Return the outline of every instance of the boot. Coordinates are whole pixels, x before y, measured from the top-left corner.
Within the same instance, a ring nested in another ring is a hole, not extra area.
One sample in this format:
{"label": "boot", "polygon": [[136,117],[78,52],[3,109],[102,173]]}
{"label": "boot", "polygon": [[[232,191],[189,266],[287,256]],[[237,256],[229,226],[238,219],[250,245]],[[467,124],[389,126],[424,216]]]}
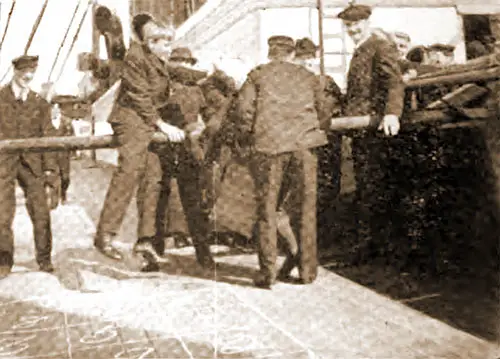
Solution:
{"label": "boot", "polygon": [[54,268],[51,262],[49,261],[45,262],[43,262],[39,264],[40,271],[48,273],[52,273],[54,272]]}
{"label": "boot", "polygon": [[0,265],[0,280],[8,276],[11,272],[12,267],[8,265]]}
{"label": "boot", "polygon": [[155,248],[154,244],[155,240],[154,238],[140,238],[134,246],[133,251],[134,255],[142,255],[147,262],[155,264],[164,263],[168,263],[168,260],[160,255],[159,254]]}
{"label": "boot", "polygon": [[276,282],[274,276],[268,273],[260,272],[259,272],[255,275],[254,279],[254,283],[256,287],[264,289],[271,289],[272,285]]}
{"label": "boot", "polygon": [[114,236],[108,233],[102,234],[97,234],[94,240],[94,245],[101,253],[109,258],[116,260],[123,260],[123,255],[119,250],[113,246],[112,241]]}
{"label": "boot", "polygon": [[195,246],[196,256],[197,260],[201,267],[202,267],[209,270],[215,269],[215,262],[212,255],[210,251],[210,247],[205,243],[201,244],[199,244]]}
{"label": "boot", "polygon": [[297,264],[297,260],[296,256],[288,255],[278,273],[277,279],[281,281],[287,282],[291,281],[291,276],[290,274]]}

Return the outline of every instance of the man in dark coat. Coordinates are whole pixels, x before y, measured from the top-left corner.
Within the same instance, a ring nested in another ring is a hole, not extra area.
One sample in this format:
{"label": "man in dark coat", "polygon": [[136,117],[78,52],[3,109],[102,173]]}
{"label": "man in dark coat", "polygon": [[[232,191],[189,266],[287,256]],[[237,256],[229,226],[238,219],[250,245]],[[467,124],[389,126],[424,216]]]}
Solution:
{"label": "man in dark coat", "polygon": [[139,252],[148,257],[154,267],[160,259],[158,254],[163,252],[164,243],[163,238],[156,238],[156,214],[158,198],[160,190],[161,172],[160,162],[157,154],[151,151],[150,142],[155,131],[159,130],[167,135],[170,142],[180,142],[184,140],[185,135],[183,130],[163,121],[159,110],[167,104],[170,92],[170,81],[166,65],[160,58],[172,39],[172,35],[168,35],[149,14],[139,14],[134,17],[132,24],[140,43],[133,43],[127,52],[121,74],[121,83],[109,121],[120,144],[118,166],[113,175],[101,214],[94,243],[97,249],[110,258],[120,260],[123,256],[112,244],[112,240],[119,230],[137,186],[137,203],[139,219],[138,230],[138,240],[134,248],[134,252]]}
{"label": "man in dark coat", "polygon": [[169,62],[169,66],[177,70],[171,69],[172,89],[171,95],[166,105],[161,112],[161,116],[167,123],[182,129],[186,132],[186,140],[180,144],[170,143],[163,145],[155,146],[159,154],[163,172],[161,193],[159,203],[157,225],[158,223],[158,235],[165,237],[165,213],[169,200],[171,189],[170,185],[172,178],[176,178],[183,210],[186,216],[189,231],[192,236],[198,262],[204,267],[209,268],[214,266],[207,239],[209,232],[208,213],[204,212],[202,206],[202,195],[204,152],[200,141],[200,137],[205,127],[201,114],[206,106],[205,99],[201,89],[196,82],[191,81],[190,66],[197,62],[189,49],[180,47],[173,50]]}
{"label": "man in dark coat", "polygon": [[[399,55],[395,44],[386,37],[370,29],[368,20],[372,10],[366,5],[350,5],[337,16],[343,21],[349,34],[357,47],[352,58],[347,78],[347,91],[344,100],[344,116],[370,116],[377,124],[378,130],[382,130],[386,136],[394,136],[399,132],[401,116],[404,104],[404,86],[398,62]],[[353,138],[352,145],[356,186],[358,242],[362,248],[355,253],[365,259],[374,255],[376,246],[383,248],[385,244],[375,243],[374,239],[381,240],[386,238],[390,215],[387,211],[397,192],[391,186],[389,177],[391,160],[386,140],[368,130],[357,133]]]}
{"label": "man in dark coat", "polygon": [[[90,110],[90,105],[86,104],[83,100],[79,99],[75,96],[70,95],[66,96],[62,95],[63,96],[54,96],[51,101],[53,105],[52,110],[52,122],[56,136],[73,136],[75,135],[71,120],[86,117]],[[67,200],[67,193],[70,183],[71,161],[71,151],[58,151],[56,154],[58,162],[60,179],[61,180],[60,191],[60,199],[62,204],[65,204]]]}
{"label": "man in dark coat", "polygon": [[[42,271],[50,272],[54,271],[51,261],[51,252],[52,240],[50,214],[45,191],[45,186],[48,182],[52,185],[56,183],[58,167],[53,153],[38,153],[27,152],[23,153],[0,153],[0,278],[9,274],[13,265],[14,242],[12,227],[16,208],[15,187],[16,179],[26,195],[26,205],[33,225],[36,254],[36,260]],[[52,134],[52,130],[50,106],[44,99],[28,88],[38,65],[38,56],[28,56],[24,55],[12,61],[14,68],[14,76],[12,82],[0,90],[0,139],[18,139],[47,136]]]}
{"label": "man in dark coat", "polygon": [[330,124],[333,117],[339,117],[341,113],[342,109],[341,99],[342,95],[339,87],[331,77],[326,75],[319,75],[319,67],[317,63],[317,56],[318,48],[310,38],[303,38],[296,41],[295,60],[296,63],[307,68],[312,72],[318,75],[322,92],[320,92],[321,97],[320,101],[323,112],[319,114],[321,127],[327,132],[328,140],[328,144],[318,148],[318,204],[317,208],[318,222],[318,240],[329,240],[331,237],[328,232],[332,215],[331,211],[333,202],[340,192],[340,183],[341,175],[340,171],[341,161],[341,149],[342,137],[340,134],[329,131]]}
{"label": "man in dark coat", "polygon": [[253,281],[258,287],[270,288],[276,279],[277,231],[277,211],[285,197],[282,190],[284,183],[291,179],[288,184],[291,206],[294,210],[290,215],[291,223],[298,241],[302,246],[300,252],[299,273],[303,283],[310,283],[316,278],[317,272],[316,223],[316,183],[317,157],[312,149],[326,144],[327,138],[318,121],[320,90],[318,77],[303,67],[293,63],[295,44],[293,39],[285,36],[274,36],[268,39],[270,63],[252,69],[239,92],[238,101],[238,114],[235,125],[239,143],[251,148],[250,169],[256,185],[260,271]]}

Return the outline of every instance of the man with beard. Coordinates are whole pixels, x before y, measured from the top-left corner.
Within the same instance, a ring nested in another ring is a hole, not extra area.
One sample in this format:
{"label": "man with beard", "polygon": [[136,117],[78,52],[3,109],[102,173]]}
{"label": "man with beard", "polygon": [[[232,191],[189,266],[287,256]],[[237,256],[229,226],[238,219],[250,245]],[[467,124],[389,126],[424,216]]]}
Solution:
{"label": "man with beard", "polygon": [[155,131],[158,130],[166,134],[170,142],[182,142],[186,136],[183,130],[162,120],[159,110],[166,105],[170,94],[170,81],[166,64],[160,59],[169,49],[174,34],[165,31],[149,14],[137,14],[132,21],[133,30],[139,41],[131,45],[126,55],[121,73],[121,83],[109,121],[120,144],[118,166],[113,175],[105,200],[98,226],[94,244],[101,253],[115,260],[122,260],[122,253],[112,245],[112,241],[120,228],[134,192],[137,186],[138,228],[138,238],[133,251],[143,253],[154,266],[161,259],[158,254],[163,252],[164,243],[163,238],[156,238],[156,214],[158,198],[160,190],[161,172],[160,162],[157,154],[151,151],[150,142]]}
{"label": "man with beard", "polygon": [[[25,153],[0,153],[0,278],[7,276],[11,271],[13,265],[14,247],[14,241],[12,228],[16,207],[15,184],[17,180],[24,192],[26,199],[26,204],[33,226],[36,255],[36,259],[41,271],[50,272],[55,271],[51,262],[51,254],[52,240],[50,214],[45,188],[47,181],[55,189],[58,178],[58,167],[54,153],[49,152],[43,153],[29,152]],[[48,136],[52,135],[51,112],[50,105],[37,94],[31,91],[29,86],[38,66],[38,56],[29,56],[25,55],[13,60],[14,75],[11,83],[0,90],[0,139],[17,139]]]}
{"label": "man with beard", "polygon": [[259,244],[259,256],[260,270],[254,279],[256,286],[270,289],[276,278],[277,236],[277,211],[281,206],[285,197],[283,189],[287,190],[293,211],[289,213],[297,240],[303,245],[300,255],[299,272],[302,283],[311,283],[317,277],[316,228],[316,185],[317,157],[313,149],[326,144],[327,140],[318,120],[320,91],[318,77],[303,67],[293,63],[295,48],[294,40],[286,36],[274,36],[268,39],[270,62],[257,67],[250,72],[238,95],[237,112],[235,127],[238,142],[250,149],[250,171],[255,182],[257,203],[257,229]]}
{"label": "man with beard", "polygon": [[[369,23],[371,8],[364,5],[351,5],[337,15],[343,21],[348,33],[356,45],[347,77],[347,91],[344,99],[344,116],[370,116],[377,126],[386,136],[393,136],[398,134],[400,127],[400,119],[404,104],[404,86],[398,62],[398,48],[386,36],[382,36],[371,30]],[[391,214],[388,210],[396,199],[396,190],[391,185],[390,171],[391,163],[388,141],[369,130],[357,132],[353,137],[352,146],[356,186],[358,244],[360,248],[356,251],[356,261],[370,259],[387,246],[385,242],[389,234],[386,230],[390,228]]]}

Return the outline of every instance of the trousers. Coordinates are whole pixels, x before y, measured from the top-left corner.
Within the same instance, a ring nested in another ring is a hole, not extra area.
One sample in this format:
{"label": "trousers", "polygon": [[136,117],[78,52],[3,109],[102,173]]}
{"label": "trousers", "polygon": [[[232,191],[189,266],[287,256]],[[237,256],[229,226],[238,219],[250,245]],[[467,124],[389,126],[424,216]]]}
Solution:
{"label": "trousers", "polygon": [[[259,262],[261,273],[267,276],[274,277],[276,272],[277,242],[277,220],[278,212],[282,207],[285,197],[288,203],[286,207],[290,219],[290,223],[298,243],[299,260],[298,262],[299,274],[302,279],[312,281],[317,275],[318,260],[317,255],[316,215],[317,187],[317,170],[318,162],[316,152],[310,149],[274,155],[270,155],[259,153],[253,154],[250,163],[250,170],[254,179],[257,202],[257,234],[259,242]],[[282,188],[287,188],[287,194],[283,193]]]}
{"label": "trousers", "polygon": [[162,170],[161,189],[158,201],[157,222],[157,235],[161,237],[165,236],[167,231],[167,220],[165,214],[169,203],[169,199],[171,192],[171,182],[172,178],[176,178],[181,202],[184,212],[190,234],[193,238],[195,248],[205,245],[209,230],[209,221],[208,212],[203,210],[203,197],[202,199],[204,169],[201,162],[196,159],[191,151],[183,144],[167,144],[165,145],[157,145],[155,150],[159,155]]}
{"label": "trousers", "polygon": [[120,143],[118,161],[118,165],[113,174],[103,206],[97,230],[100,233],[117,234],[121,226],[133,196],[137,188],[136,198],[138,213],[138,225],[137,234],[138,238],[149,237],[154,237],[156,233],[156,213],[161,184],[161,168],[158,155],[151,150],[150,142],[153,132],[149,132],[127,123],[113,125],[114,133]]}
{"label": "trousers", "polygon": [[44,180],[43,176],[38,176],[33,173],[29,166],[23,163],[18,155],[0,155],[0,162],[1,166],[0,171],[0,265],[13,266],[14,244],[13,232],[12,227],[16,208],[15,185],[17,180],[25,194],[27,210],[33,225],[34,238],[36,253],[36,260],[39,265],[51,261],[52,239],[50,213],[47,202],[44,186]]}

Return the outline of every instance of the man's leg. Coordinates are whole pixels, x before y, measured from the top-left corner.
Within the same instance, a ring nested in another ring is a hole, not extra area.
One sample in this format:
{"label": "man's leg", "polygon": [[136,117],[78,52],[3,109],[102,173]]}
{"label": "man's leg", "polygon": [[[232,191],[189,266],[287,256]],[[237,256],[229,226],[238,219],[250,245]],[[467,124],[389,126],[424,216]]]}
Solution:
{"label": "man's leg", "polygon": [[[158,201],[156,215],[156,237],[158,238],[157,243],[155,248],[160,256],[163,254],[165,249],[165,238],[168,233],[168,210],[171,191],[171,181],[175,171],[175,166],[173,154],[166,145],[156,147],[155,152],[158,153],[161,169],[161,175],[160,192],[158,197]],[[160,238],[163,245],[159,244]]]}
{"label": "man's leg", "polygon": [[9,274],[13,265],[14,245],[12,226],[15,214],[16,205],[15,190],[15,179],[17,171],[16,166],[18,165],[13,156],[0,156],[0,241],[0,279]]}
{"label": "man's leg", "polygon": [[188,225],[190,234],[193,238],[194,245],[198,262],[204,267],[209,268],[213,267],[214,263],[208,242],[209,232],[209,222],[208,213],[203,210],[202,193],[202,185],[201,176],[203,175],[201,164],[186,150],[181,150],[179,160],[179,169],[177,177],[179,191],[180,197]]}
{"label": "man's leg", "polygon": [[260,271],[255,280],[255,284],[261,287],[270,288],[276,277],[277,237],[277,209],[279,205],[278,201],[279,191],[282,183],[283,165],[289,161],[291,155],[285,154],[274,156],[270,156],[263,154],[254,154],[251,162],[250,167],[255,183],[257,202],[257,230],[259,242],[259,257]]}
{"label": "man's leg", "polygon": [[314,281],[317,275],[317,268],[318,264],[317,253],[317,224],[316,213],[317,191],[317,156],[314,150],[303,150],[294,153],[288,175],[292,176],[294,180],[291,187],[291,218],[292,226],[297,234],[299,249],[298,262],[300,278],[303,283],[310,283]]}
{"label": "man's leg", "polygon": [[358,262],[364,262],[370,259],[373,253],[370,225],[370,207],[368,201],[369,184],[370,180],[368,177],[369,173],[368,150],[367,140],[366,136],[354,137],[352,141],[352,152],[354,172],[355,182],[355,193],[354,204],[355,214],[354,212],[357,240],[356,246],[353,250],[352,264],[358,264]]}
{"label": "man's leg", "polygon": [[137,233],[138,237],[135,248],[136,251],[145,253],[147,258],[150,263],[150,268],[153,269],[161,259],[160,257],[163,253],[165,249],[164,236],[159,236],[157,220],[158,214],[158,205],[160,193],[162,189],[162,170],[159,157],[156,153],[149,151],[147,154],[145,169],[140,175],[137,196],[138,220],[139,220]]}
{"label": "man's leg", "polygon": [[70,153],[68,152],[63,152],[58,155],[60,155],[59,164],[60,168],[61,184],[61,202],[64,203],[67,201],[67,193],[70,183]]}
{"label": "man's leg", "polygon": [[94,244],[104,255],[117,260],[122,259],[122,255],[112,244],[112,239],[119,231],[137,185],[142,174],[145,170],[148,156],[148,148],[151,137],[151,133],[139,131],[134,127],[122,125],[114,128],[115,133],[118,137],[121,145],[118,150],[119,152],[118,165],[113,174],[104,203],[97,229],[97,233]]}
{"label": "man's leg", "polygon": [[52,240],[50,212],[45,191],[45,184],[43,176],[36,176],[30,168],[20,165],[18,172],[18,181],[25,194],[26,200],[26,206],[33,225],[35,245],[36,249],[36,260],[39,265],[41,270],[46,271],[53,271],[51,262]]}

